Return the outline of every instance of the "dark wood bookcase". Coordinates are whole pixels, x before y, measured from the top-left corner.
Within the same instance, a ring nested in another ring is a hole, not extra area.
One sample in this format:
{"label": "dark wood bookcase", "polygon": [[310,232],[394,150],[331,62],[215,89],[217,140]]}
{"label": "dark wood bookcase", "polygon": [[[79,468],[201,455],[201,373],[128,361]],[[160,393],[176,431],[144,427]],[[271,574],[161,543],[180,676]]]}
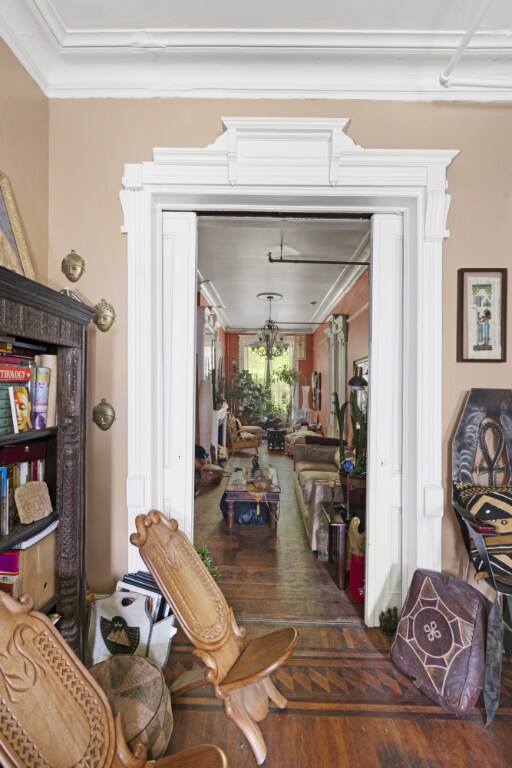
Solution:
{"label": "dark wood bookcase", "polygon": [[[46,477],[55,517],[60,518],[57,532],[56,583],[57,594],[54,602],[62,617],[59,622],[59,630],[76,653],[83,659],[85,623],[85,520],[86,498],[85,471],[87,329],[95,311],[90,306],[0,267],[0,333],[24,340],[46,345],[48,353],[57,355],[57,426],[50,429],[0,437],[0,445],[9,445],[36,440],[46,440]],[[18,526],[6,536],[0,537],[0,552],[33,535],[48,524],[47,520]]]}

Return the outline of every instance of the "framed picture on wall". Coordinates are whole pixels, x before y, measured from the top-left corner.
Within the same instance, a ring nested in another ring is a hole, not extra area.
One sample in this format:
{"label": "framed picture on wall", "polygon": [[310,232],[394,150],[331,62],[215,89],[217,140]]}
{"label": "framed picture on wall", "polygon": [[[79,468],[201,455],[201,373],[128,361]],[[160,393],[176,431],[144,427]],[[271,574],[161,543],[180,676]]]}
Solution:
{"label": "framed picture on wall", "polygon": [[303,360],[306,358],[305,341],[305,335],[297,335],[295,338],[295,356],[296,360]]}
{"label": "framed picture on wall", "polygon": [[458,269],[457,333],[457,362],[506,362],[506,309],[507,287],[507,269],[502,268]]}
{"label": "framed picture on wall", "polygon": [[35,275],[22,229],[21,223],[8,177],[0,171],[0,265],[29,278],[35,279]]}

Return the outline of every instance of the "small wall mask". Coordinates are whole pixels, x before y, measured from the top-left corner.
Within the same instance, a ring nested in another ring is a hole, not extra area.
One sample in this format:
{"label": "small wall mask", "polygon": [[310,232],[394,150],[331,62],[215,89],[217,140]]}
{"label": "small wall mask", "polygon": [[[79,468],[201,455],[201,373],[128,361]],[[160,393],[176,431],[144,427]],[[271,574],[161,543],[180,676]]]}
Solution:
{"label": "small wall mask", "polygon": [[108,430],[112,425],[115,419],[115,411],[112,405],[110,404],[103,398],[99,404],[94,407],[92,419],[99,428],[104,431]]}
{"label": "small wall mask", "polygon": [[95,307],[96,312],[93,321],[100,331],[107,332],[112,326],[116,318],[115,308],[104,299],[102,299]]}
{"label": "small wall mask", "polygon": [[85,263],[82,257],[73,250],[64,257],[61,264],[61,270],[71,282],[77,282],[81,277],[85,269]]}

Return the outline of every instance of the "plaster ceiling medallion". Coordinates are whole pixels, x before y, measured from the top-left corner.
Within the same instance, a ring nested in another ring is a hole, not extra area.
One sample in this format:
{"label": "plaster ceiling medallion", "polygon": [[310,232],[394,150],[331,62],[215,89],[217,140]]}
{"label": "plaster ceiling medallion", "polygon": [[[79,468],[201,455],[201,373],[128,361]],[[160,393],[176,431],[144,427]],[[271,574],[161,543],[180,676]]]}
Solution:
{"label": "plaster ceiling medallion", "polygon": [[0,7],[0,35],[47,96],[65,98],[111,97],[127,98],[182,97],[293,98],[347,98],[421,100],[508,100],[512,99],[511,13],[509,0],[429,0],[371,0],[350,5],[324,0],[312,4],[304,0],[283,0],[269,8],[228,0],[219,0],[214,4],[198,0],[170,7],[166,0],[48,0],[2,0]]}

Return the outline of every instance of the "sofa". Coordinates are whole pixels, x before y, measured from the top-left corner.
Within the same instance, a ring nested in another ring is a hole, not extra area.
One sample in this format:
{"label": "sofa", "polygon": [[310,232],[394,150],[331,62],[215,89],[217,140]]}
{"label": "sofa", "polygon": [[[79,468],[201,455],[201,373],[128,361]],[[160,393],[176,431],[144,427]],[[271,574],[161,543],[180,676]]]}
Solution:
{"label": "sofa", "polygon": [[[332,486],[334,482],[334,501],[339,502],[343,501],[342,489],[339,483],[338,466],[337,460],[339,456],[337,445],[337,441],[333,440],[331,445],[321,444],[319,436],[305,438],[317,442],[300,444],[296,443],[294,447],[294,471],[293,478],[295,493],[309,543],[313,551],[317,550],[316,534],[322,519],[321,503],[330,502],[332,497]],[[324,442],[329,439],[323,438]]]}

